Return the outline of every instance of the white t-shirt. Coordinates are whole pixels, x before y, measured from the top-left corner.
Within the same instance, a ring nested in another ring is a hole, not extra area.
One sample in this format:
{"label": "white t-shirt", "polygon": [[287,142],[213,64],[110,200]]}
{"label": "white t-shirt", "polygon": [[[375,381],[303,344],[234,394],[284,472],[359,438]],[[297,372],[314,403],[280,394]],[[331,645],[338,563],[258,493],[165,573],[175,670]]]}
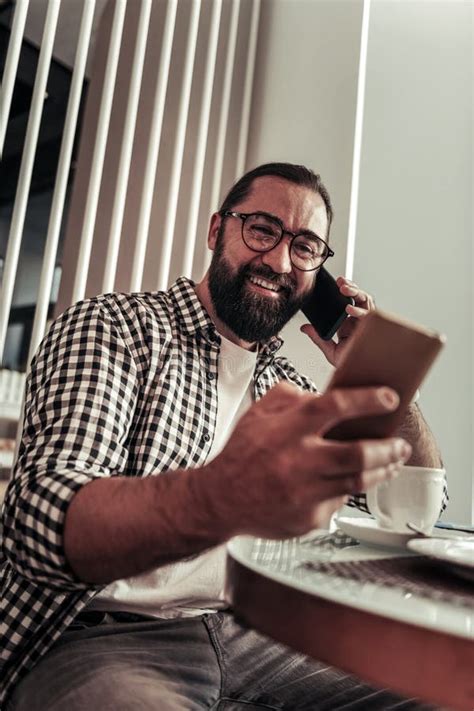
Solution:
{"label": "white t-shirt", "polygon": [[[226,546],[222,545],[195,557],[164,566],[141,575],[113,582],[98,594],[89,605],[88,609],[127,611],[152,615],[162,618],[180,617],[201,614],[224,607],[223,591],[226,553]],[[217,383],[218,395],[217,420],[213,444],[209,454],[208,461],[214,458],[224,447],[237,421],[252,402],[253,376],[257,358],[257,352],[248,351],[221,336]]]}

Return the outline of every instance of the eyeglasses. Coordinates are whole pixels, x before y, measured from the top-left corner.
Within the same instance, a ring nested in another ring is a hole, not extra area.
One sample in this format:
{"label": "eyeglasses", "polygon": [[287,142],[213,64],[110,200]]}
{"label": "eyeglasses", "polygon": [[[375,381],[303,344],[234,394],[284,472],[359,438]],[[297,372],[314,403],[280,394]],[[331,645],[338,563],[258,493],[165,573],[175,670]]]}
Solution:
{"label": "eyeglasses", "polygon": [[275,248],[281,240],[285,233],[291,236],[290,249],[290,258],[293,266],[302,271],[311,271],[317,269],[330,257],[334,256],[334,252],[325,241],[312,232],[294,233],[285,229],[281,220],[264,212],[249,213],[249,214],[231,211],[224,211],[220,213],[222,217],[235,217],[242,220],[242,238],[246,246],[254,252],[267,252]]}

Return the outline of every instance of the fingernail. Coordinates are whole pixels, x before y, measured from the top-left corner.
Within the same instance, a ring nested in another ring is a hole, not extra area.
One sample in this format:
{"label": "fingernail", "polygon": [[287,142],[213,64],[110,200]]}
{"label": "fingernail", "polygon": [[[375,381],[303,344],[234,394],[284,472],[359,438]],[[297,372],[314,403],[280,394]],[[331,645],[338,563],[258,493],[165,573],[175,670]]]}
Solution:
{"label": "fingernail", "polygon": [[394,452],[397,459],[401,459],[405,461],[410,457],[411,453],[411,447],[407,441],[403,439],[397,439],[394,446]]}
{"label": "fingernail", "polygon": [[399,398],[395,391],[388,388],[380,388],[377,390],[377,394],[380,401],[387,409],[395,409],[399,402]]}
{"label": "fingernail", "polygon": [[405,463],[408,459],[409,459],[412,453],[412,448],[410,444],[406,442],[405,441],[405,445],[403,451],[402,457]]}

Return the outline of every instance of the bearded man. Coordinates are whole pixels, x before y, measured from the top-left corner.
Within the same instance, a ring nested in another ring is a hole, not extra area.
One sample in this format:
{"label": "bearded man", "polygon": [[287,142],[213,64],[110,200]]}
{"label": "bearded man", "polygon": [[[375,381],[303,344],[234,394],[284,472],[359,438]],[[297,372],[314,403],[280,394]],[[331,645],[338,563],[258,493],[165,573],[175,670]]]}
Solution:
{"label": "bearded man", "polygon": [[[403,437],[330,443],[322,438],[326,425],[352,416],[384,413],[398,407],[397,393],[385,387],[337,390],[319,396],[313,383],[277,352],[281,348],[280,330],[299,309],[331,251],[328,242],[333,212],[329,195],[320,178],[304,166],[273,163],[251,170],[236,183],[210,221],[208,244],[214,253],[209,271],[198,285],[182,277],[166,292],[102,295],[73,305],[53,325],[32,362],[26,397],[24,433],[4,510],[3,616],[2,697],[9,711],[224,709],[410,709],[427,707],[384,690],[373,689],[349,675],[298,654],[237,623],[223,596],[226,541],[239,533],[276,539],[300,535],[325,524],[332,513],[354,495],[363,508],[366,489],[391,477],[407,460],[438,467],[437,447],[420,413]],[[336,366],[358,321],[374,306],[370,296],[350,281],[339,278],[340,291],[355,300],[338,340],[326,344],[309,325],[303,329]]]}

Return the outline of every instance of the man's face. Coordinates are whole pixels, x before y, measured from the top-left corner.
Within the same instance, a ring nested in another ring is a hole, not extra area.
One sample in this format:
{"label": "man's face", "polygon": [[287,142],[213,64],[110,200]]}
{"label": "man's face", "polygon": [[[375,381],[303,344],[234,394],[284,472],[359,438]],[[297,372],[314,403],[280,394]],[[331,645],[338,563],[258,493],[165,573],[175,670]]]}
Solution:
{"label": "man's face", "polygon": [[[290,238],[286,234],[272,251],[258,253],[250,250],[242,240],[242,219],[233,217],[224,218],[214,215],[208,242],[214,252],[209,272],[209,289],[216,315],[241,339],[250,343],[266,340],[279,332],[299,309],[315,282],[317,272],[304,272],[295,268],[290,261]],[[240,204],[233,206],[232,210],[243,213],[266,212],[279,218],[287,229],[295,233],[309,229],[326,240],[328,222],[325,205],[320,195],[306,188],[277,177],[265,176],[254,180],[249,196]],[[253,281],[256,277],[267,281],[269,289]]]}

